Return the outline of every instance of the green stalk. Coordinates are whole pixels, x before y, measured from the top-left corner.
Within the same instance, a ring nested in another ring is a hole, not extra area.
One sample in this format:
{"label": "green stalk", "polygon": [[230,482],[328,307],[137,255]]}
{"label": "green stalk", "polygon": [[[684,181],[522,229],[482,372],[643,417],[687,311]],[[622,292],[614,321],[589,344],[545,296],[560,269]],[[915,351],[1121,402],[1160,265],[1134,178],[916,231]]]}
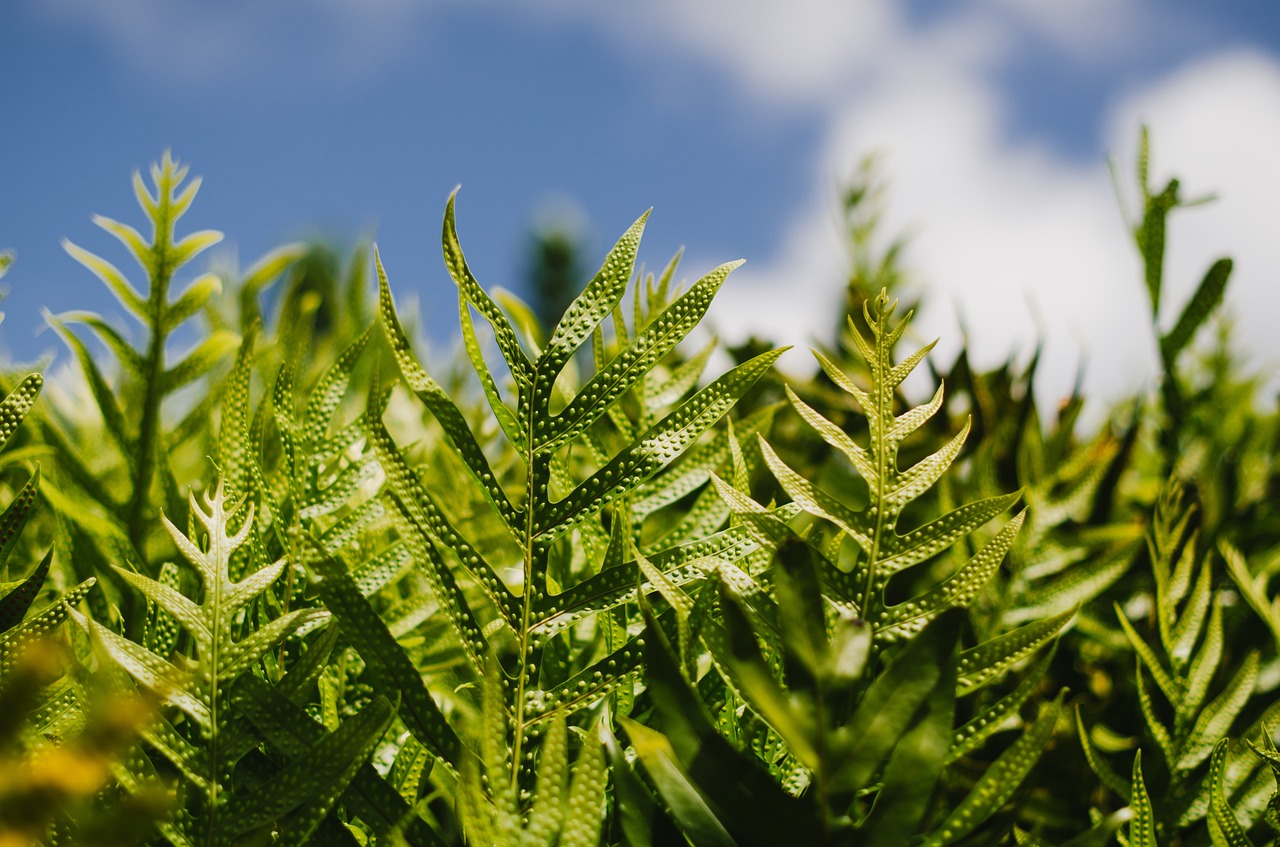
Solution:
{"label": "green stalk", "polygon": [[[143,557],[148,519],[147,513],[159,442],[160,407],[163,397],[161,386],[165,369],[164,350],[166,338],[164,324],[167,308],[167,293],[172,273],[170,259],[172,232],[170,193],[167,185],[157,185],[158,214],[153,224],[153,265],[150,276],[149,305],[152,321],[150,342],[145,361],[144,392],[138,438],[138,454],[127,518],[127,530],[132,547]],[[126,618],[131,638],[141,638],[146,607],[132,602]]]}

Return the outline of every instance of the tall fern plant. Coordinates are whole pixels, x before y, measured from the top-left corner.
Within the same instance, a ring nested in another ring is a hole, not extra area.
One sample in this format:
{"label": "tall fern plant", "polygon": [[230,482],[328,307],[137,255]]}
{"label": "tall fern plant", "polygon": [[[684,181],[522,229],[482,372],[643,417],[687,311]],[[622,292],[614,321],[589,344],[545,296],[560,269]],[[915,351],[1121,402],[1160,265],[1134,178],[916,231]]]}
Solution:
{"label": "tall fern plant", "polygon": [[177,363],[168,361],[167,342],[174,331],[198,313],[218,288],[216,277],[200,276],[175,301],[169,298],[175,274],[202,252],[222,240],[222,234],[212,230],[199,231],[178,239],[175,226],[192,204],[202,181],[197,177],[184,184],[189,169],[178,164],[167,151],[159,163],[151,168],[152,188],[148,188],[139,172],[133,174],[134,193],[152,228],[149,239],[128,224],[98,215],[93,221],[123,244],[145,274],[145,287],[141,292],[113,263],[67,240],[63,244],[68,253],[100,278],[116,298],[149,334],[145,347],[137,350],[105,322],[90,315],[74,316],[88,325],[111,350],[129,383],[129,394],[119,399],[109,390],[107,381],[80,340],[55,323],[77,355],[102,414],[111,443],[124,456],[130,472],[124,502],[120,504],[126,536],[135,549],[141,551],[148,526],[158,464],[164,460],[161,407],[166,396],[208,372],[237,341],[233,333],[216,333],[204,339],[187,357]]}
{"label": "tall fern plant", "polygon": [[[455,228],[454,199],[449,198],[442,238],[446,265],[458,288],[464,334],[472,363],[506,444],[518,460],[504,482],[460,408],[415,359],[395,312],[384,270],[378,261],[383,328],[405,381],[435,417],[507,539],[507,560],[516,566],[516,580],[503,579],[492,552],[483,551],[454,526],[447,507],[422,486],[376,417],[370,423],[402,529],[443,604],[477,677],[482,677],[491,650],[504,658],[503,700],[510,719],[509,788],[521,787],[520,772],[531,765],[530,738],[546,724],[599,701],[637,672],[643,655],[638,639],[622,635],[601,651],[599,637],[563,646],[577,637],[570,624],[587,620],[635,595],[638,572],[624,532],[602,531],[613,540],[602,556],[570,574],[552,572],[555,545],[570,545],[586,526],[598,537],[606,512],[619,529],[630,525],[625,499],[699,440],[771,366],[781,351],[761,355],[735,368],[678,402],[670,412],[631,434],[614,454],[601,454],[602,439],[621,433],[613,418],[626,399],[696,326],[735,264],[723,265],[700,279],[622,343],[617,355],[604,359],[598,342],[595,372],[579,387],[563,376],[578,352],[620,306],[634,272],[636,254],[647,215],[639,219],[613,247],[602,266],[540,348],[477,282],[462,253]],[[489,323],[514,393],[514,403],[507,400],[497,377],[486,363],[472,325],[473,308]],[[455,569],[481,591],[483,607],[458,586]],[[575,451],[600,458],[598,467],[570,460]],[[695,557],[689,552],[667,562],[674,567]]]}
{"label": "tall fern plant", "polygon": [[[926,493],[953,463],[967,434],[967,426],[937,451],[904,470],[898,463],[898,446],[942,407],[942,388],[925,404],[898,414],[895,390],[933,345],[894,363],[892,353],[908,322],[890,319],[896,306],[884,292],[864,308],[871,339],[852,327],[854,343],[867,361],[871,383],[863,389],[826,358],[818,356],[832,381],[852,395],[869,420],[870,446],[864,447],[792,393],[791,399],[802,418],[850,461],[870,489],[866,509],[854,509],[786,465],[763,438],[759,444],[765,463],[802,513],[767,508],[750,497],[740,468],[731,482],[715,478],[716,487],[736,515],[776,557],[772,566],[753,575],[724,560],[714,564],[721,584],[717,605],[698,602],[700,635],[728,688],[716,724],[697,693],[715,687],[686,659],[685,634],[678,653],[667,645],[666,629],[651,619],[648,674],[660,734],[633,722],[625,725],[646,771],[683,829],[702,834],[697,843],[775,843],[789,831],[806,843],[891,845],[918,839],[929,845],[960,843],[990,824],[1041,755],[1057,720],[1061,699],[1048,704],[984,769],[974,762],[995,735],[1016,718],[1046,672],[1052,644],[1071,612],[1003,632],[961,651],[965,610],[999,567],[1023,520],[1020,514],[1004,524],[959,568],[939,579],[941,556],[1015,504],[1018,494],[991,497],[960,506],[902,533],[898,527],[905,506]],[[755,736],[745,754],[726,743],[723,734]],[[741,704],[768,730],[752,733]],[[888,588],[894,579],[906,581],[896,603]],[[1001,693],[999,685],[1012,675],[1018,682]]]}
{"label": "tall fern plant", "polygon": [[[195,258],[222,239],[222,233],[206,229],[179,237],[177,226],[192,204],[202,183],[167,152],[150,170],[150,187],[138,171],[133,174],[133,190],[151,231],[147,236],[129,224],[96,215],[93,222],[121,242],[143,273],[139,286],[112,262],[66,239],[66,252],[95,274],[146,334],[139,344],[96,313],[80,312],[46,317],[77,358],[102,426],[86,431],[82,422],[71,429],[51,415],[37,416],[45,440],[55,449],[59,477],[45,494],[51,499],[97,561],[95,570],[110,576],[121,590],[113,596],[133,637],[141,637],[145,610],[115,577],[108,565],[125,561],[142,568],[174,550],[166,535],[154,532],[158,505],[175,512],[182,508],[181,486],[199,481],[208,469],[174,466],[179,449],[194,441],[197,457],[207,455],[219,392],[213,389],[227,359],[241,341],[236,332],[221,326],[197,333],[195,345],[175,360],[171,347],[195,318],[207,313],[222,285],[213,273],[199,274],[175,297],[174,287]],[[247,286],[260,288],[297,256],[297,248],[286,248],[263,259],[246,277]],[[113,377],[71,325],[84,325],[115,360],[117,375]],[[168,402],[182,390],[204,381],[194,403]],[[90,455],[85,447],[94,443],[107,448]],[[185,413],[175,420],[167,416],[180,409]]]}

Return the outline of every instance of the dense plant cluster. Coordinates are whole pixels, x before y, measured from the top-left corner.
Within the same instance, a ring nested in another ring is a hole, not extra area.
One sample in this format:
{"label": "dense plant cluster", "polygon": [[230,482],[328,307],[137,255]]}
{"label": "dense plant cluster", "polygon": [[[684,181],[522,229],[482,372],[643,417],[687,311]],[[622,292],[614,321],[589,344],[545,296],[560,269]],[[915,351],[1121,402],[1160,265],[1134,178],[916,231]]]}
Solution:
{"label": "dense plant cluster", "polygon": [[[1138,164],[1142,211],[1133,222],[1162,370],[1158,389],[1087,428],[1080,391],[1046,411],[1031,391],[1038,360],[978,371],[964,352],[944,370],[925,347],[905,347],[912,312],[898,307],[898,244],[876,253],[875,173],[864,169],[846,191],[852,264],[846,325],[811,380],[784,380],[773,368],[782,352],[754,342],[729,351],[727,370],[707,373],[718,345],[684,345],[735,264],[680,285],[677,258],[655,275],[636,264],[647,214],[630,227],[552,327],[513,295],[481,286],[464,258],[450,197],[442,233],[470,373],[425,366],[379,256],[359,251],[345,266],[322,248],[285,246],[242,273],[179,278],[219,233],[178,234],[199,183],[167,155],[133,186],[151,232],[97,218],[141,267],[135,275],[70,242],[66,251],[104,282],[139,326],[131,331],[92,313],[47,316],[79,367],[49,392],[40,373],[8,372],[0,414],[0,580],[0,845],[712,845],[1241,845],[1273,842],[1280,827],[1280,758],[1271,729],[1280,719],[1280,610],[1271,581],[1280,564],[1278,427],[1233,356],[1225,330],[1208,350],[1192,343],[1220,306],[1232,264],[1219,260],[1173,317],[1162,293],[1165,219],[1181,202],[1176,181],[1150,188],[1144,135]],[[925,364],[936,390],[913,400],[902,384]]]}

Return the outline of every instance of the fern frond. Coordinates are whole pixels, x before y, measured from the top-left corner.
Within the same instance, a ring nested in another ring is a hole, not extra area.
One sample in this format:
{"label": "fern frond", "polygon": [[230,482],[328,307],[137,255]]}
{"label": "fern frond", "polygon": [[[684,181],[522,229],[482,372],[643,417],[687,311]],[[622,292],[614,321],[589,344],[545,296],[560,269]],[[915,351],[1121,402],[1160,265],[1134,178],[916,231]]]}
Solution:
{"label": "fern frond", "polygon": [[[695,392],[700,363],[658,374],[660,366],[700,320],[734,264],[718,267],[683,294],[635,318],[634,332],[628,328],[620,307],[631,279],[645,216],[628,229],[543,344],[525,328],[527,320],[514,323],[472,275],[457,238],[452,196],[446,208],[443,239],[446,265],[457,284],[465,347],[517,468],[504,481],[459,406],[416,360],[397,316],[383,267],[377,259],[382,324],[402,376],[437,421],[508,540],[506,558],[519,561],[520,583],[512,586],[423,485],[378,421],[380,406],[370,405],[369,433],[390,485],[401,534],[449,617],[476,676],[483,676],[489,651],[512,655],[504,694],[512,722],[512,785],[523,763],[524,738],[535,724],[559,720],[613,692],[638,674],[642,652],[634,639],[612,640],[602,656],[594,639],[579,641],[566,627],[600,615],[635,597],[638,566],[616,539],[638,533],[639,522],[661,505],[650,498],[640,516],[630,510],[638,498],[664,497],[651,481],[695,445],[770,367],[781,351],[767,353],[739,366]],[[515,403],[510,405],[484,358],[471,318],[473,309],[488,323],[514,388]],[[645,551],[662,578],[678,581],[702,577],[691,548],[679,552]],[[595,374],[575,388],[573,358],[590,341],[595,358]],[[618,349],[610,354],[601,328],[612,316]],[[653,288],[649,307],[670,296],[669,282]],[[706,484],[707,462],[721,463],[724,454],[710,454],[702,465],[700,484]],[[568,552],[574,538],[592,556]],[[622,527],[606,530],[602,514]],[[567,664],[557,658],[571,642]],[[468,593],[458,573],[479,593]]]}
{"label": "fern frond", "polygon": [[865,511],[855,511],[790,468],[765,441],[760,444],[764,459],[786,493],[806,512],[834,524],[858,549],[851,578],[844,580],[852,590],[841,599],[872,625],[878,642],[887,644],[919,631],[927,622],[947,608],[968,606],[1000,565],[1025,517],[1021,514],[1012,519],[963,566],[944,581],[902,603],[888,605],[884,593],[891,576],[927,562],[976,531],[1014,503],[1018,494],[991,497],[958,507],[913,530],[900,534],[897,525],[905,507],[932,487],[957,457],[969,430],[968,424],[940,449],[904,470],[899,467],[899,448],[903,440],[937,413],[943,398],[941,385],[929,402],[900,414],[895,411],[897,387],[933,347],[928,345],[895,366],[891,351],[905,331],[910,314],[895,324],[891,321],[895,306],[884,292],[873,302],[864,303],[865,320],[871,332],[870,341],[850,322],[851,339],[869,366],[870,388],[864,391],[833,362],[819,352],[815,354],[829,378],[855,399],[869,423],[869,447],[862,447],[793,392],[788,395],[800,415],[829,444],[844,453],[867,484],[869,502]]}
{"label": "fern frond", "polygon": [[[193,829],[177,818],[166,831],[176,844],[230,845],[238,833],[235,811],[250,801],[234,796],[229,787],[233,766],[253,746],[233,720],[230,692],[235,681],[252,672],[266,652],[303,627],[330,617],[323,609],[300,609],[285,613],[238,637],[250,608],[283,573],[284,560],[232,581],[231,558],[253,532],[254,508],[230,503],[225,484],[222,480],[204,494],[202,503],[190,496],[192,523],[200,532],[184,533],[166,518],[161,518],[173,541],[197,576],[201,587],[198,602],[170,585],[118,567],[119,577],[175,620],[186,633],[191,654],[178,664],[101,625],[77,615],[78,620],[93,633],[107,654],[142,686],[180,710],[184,720],[177,723],[162,715],[143,732],[153,750],[181,773],[189,787],[187,801],[198,813],[199,826]],[[252,806],[271,819],[305,804],[339,774],[311,766],[285,778],[291,787],[276,800],[288,799],[287,809]],[[359,758],[367,752],[359,722],[332,742],[331,761],[345,762],[344,755]],[[384,702],[381,717],[373,711],[366,718],[369,734],[391,718]],[[255,818],[246,811],[241,822]]]}

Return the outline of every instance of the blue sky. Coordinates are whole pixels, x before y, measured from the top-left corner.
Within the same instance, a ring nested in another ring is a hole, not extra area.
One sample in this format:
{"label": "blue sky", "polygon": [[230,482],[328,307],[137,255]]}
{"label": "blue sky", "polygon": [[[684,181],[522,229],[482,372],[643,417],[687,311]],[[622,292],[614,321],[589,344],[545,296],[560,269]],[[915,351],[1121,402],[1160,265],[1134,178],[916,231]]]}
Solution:
{"label": "blue sky", "polygon": [[1259,367],[1280,360],[1272,323],[1280,311],[1280,243],[1271,219],[1280,176],[1280,19],[1270,3],[1121,0],[937,2],[660,0],[644,3],[381,0],[229,0],[11,0],[0,9],[0,100],[5,110],[0,176],[0,246],[14,248],[2,345],[23,359],[57,349],[40,309],[119,311],[97,282],[61,251],[62,236],[126,264],[113,241],[89,222],[96,212],[141,225],[127,180],[168,148],[206,181],[185,225],[227,233],[216,260],[248,263],[278,243],[323,233],[345,241],[375,235],[397,292],[421,297],[432,333],[444,343],[455,327],[455,294],[439,259],[439,222],[446,196],[458,183],[460,236],[482,283],[518,287],[528,233],[539,209],[569,202],[588,220],[593,260],[644,208],[654,207],[641,257],[656,266],[685,244],[690,275],[735,257],[749,260],[724,289],[711,321],[726,340],[754,330],[799,345],[828,330],[845,262],[836,230],[835,184],[866,152],[880,150],[893,187],[887,225],[914,234],[907,260],[926,298],[919,332],[955,345],[959,312],[988,362],[1045,336],[1051,365],[1044,392],[1063,390],[1083,350],[1091,362],[1090,383],[1111,397],[1140,386],[1150,371],[1152,344],[1131,325],[1143,315],[1142,291],[1105,168],[1107,154],[1129,155],[1141,119],[1154,126],[1156,175],[1181,174],[1190,190],[1217,189],[1220,203],[1184,214],[1173,232],[1170,287],[1187,292],[1212,257],[1227,251],[1239,259],[1230,305]]}

